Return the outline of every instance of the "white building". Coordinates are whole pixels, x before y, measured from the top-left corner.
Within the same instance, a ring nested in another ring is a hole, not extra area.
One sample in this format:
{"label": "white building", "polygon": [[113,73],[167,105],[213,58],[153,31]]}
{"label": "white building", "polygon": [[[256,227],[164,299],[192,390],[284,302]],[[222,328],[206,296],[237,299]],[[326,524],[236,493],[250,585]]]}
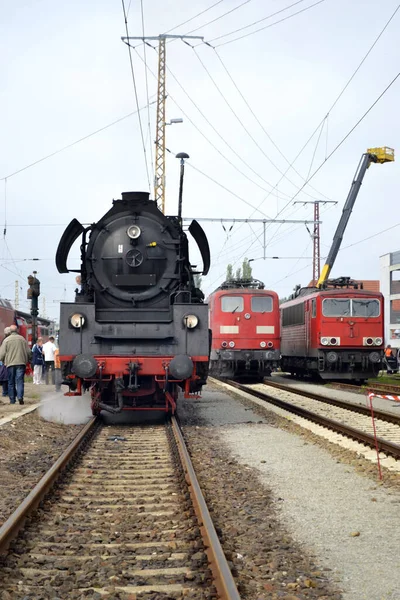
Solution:
{"label": "white building", "polygon": [[395,348],[400,348],[400,251],[386,254],[380,257],[380,290],[384,296],[385,310],[385,342]]}

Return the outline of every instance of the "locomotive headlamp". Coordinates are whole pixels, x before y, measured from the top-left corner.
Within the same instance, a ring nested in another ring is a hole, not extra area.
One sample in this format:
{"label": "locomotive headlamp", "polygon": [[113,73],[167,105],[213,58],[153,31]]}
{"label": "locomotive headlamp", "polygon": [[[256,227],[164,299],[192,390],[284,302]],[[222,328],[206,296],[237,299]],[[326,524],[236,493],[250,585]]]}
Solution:
{"label": "locomotive headlamp", "polygon": [[383,339],[380,337],[376,337],[375,340],[375,345],[381,345],[383,343]]}
{"label": "locomotive headlamp", "polygon": [[191,329],[195,328],[198,324],[199,321],[197,316],[195,315],[185,315],[183,318],[183,322],[185,326],[189,329]]}
{"label": "locomotive headlamp", "polygon": [[329,341],[329,339],[325,337],[322,337],[321,340],[321,344],[324,345],[328,345]]}
{"label": "locomotive headlamp", "polygon": [[141,230],[139,226],[137,225],[132,225],[128,228],[127,233],[127,235],[132,239],[134,240],[140,237],[141,233]]}
{"label": "locomotive headlamp", "polygon": [[261,348],[265,348],[267,344],[265,343],[267,342],[264,341],[260,342],[260,346]]}
{"label": "locomotive headlamp", "polygon": [[70,318],[70,323],[72,327],[77,329],[83,326],[85,322],[85,318],[83,315],[79,313],[74,313]]}
{"label": "locomotive headlamp", "polygon": [[234,341],[230,341],[229,343],[229,347],[231,348],[235,347],[235,343]]}

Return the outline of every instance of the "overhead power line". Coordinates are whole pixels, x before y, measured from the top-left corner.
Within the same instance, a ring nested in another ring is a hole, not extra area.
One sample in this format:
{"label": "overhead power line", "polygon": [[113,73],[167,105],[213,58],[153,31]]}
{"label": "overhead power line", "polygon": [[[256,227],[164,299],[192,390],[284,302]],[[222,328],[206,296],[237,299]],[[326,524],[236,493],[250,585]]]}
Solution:
{"label": "overhead power line", "polygon": [[[319,166],[312,174],[305,183],[302,187],[303,187],[314,177],[330,158],[331,158],[358,126],[378,103],[396,81],[400,76],[400,71],[397,74],[386,87],[383,91],[370,106],[365,112],[362,116],[342,139]],[[295,195],[292,200],[298,195],[302,188]]]}
{"label": "overhead power line", "polygon": [[222,3],[225,0],[218,0],[218,1],[214,3],[210,6],[202,11],[198,13],[194,16],[179,24],[173,27],[164,33],[169,33],[174,30],[194,20],[200,16],[204,14],[216,6]]}
{"label": "overhead power line", "polygon": [[[195,48],[193,46],[193,50],[197,58],[200,63],[215,87],[229,109],[244,131],[247,135],[253,142],[259,150],[268,161],[291,185],[297,189],[300,187],[288,177],[283,172],[274,162],[267,154],[254,137],[250,132],[238,115],[219,86],[202,60],[199,55]],[[303,192],[312,199],[318,199],[307,192]]]}
{"label": "overhead power line", "polygon": [[[214,47],[214,51],[223,68],[237,91],[245,104],[258,124],[269,140],[279,153],[292,170],[300,177],[305,181],[307,179],[301,175],[294,167],[283,153],[279,147],[261,122],[249,103],[237,84],[217,50]],[[308,186],[315,191],[320,196],[322,196],[328,200],[331,200],[326,195],[322,193],[312,186]],[[285,175],[289,171],[285,170]]]}
{"label": "overhead power line", "polygon": [[[139,108],[139,103],[135,76],[132,57],[131,48],[129,44],[128,46],[129,58],[134,91],[136,105],[138,117],[143,150],[147,177],[149,189],[151,188],[149,172],[147,158],[146,147],[143,129]],[[129,39],[129,33],[127,15],[124,0],[122,0],[122,5],[125,25],[126,35]]]}
{"label": "overhead power line", "polygon": [[258,29],[233,39],[216,45],[216,47],[220,47],[237,41],[265,30],[266,29],[273,27],[304,12],[309,10],[322,3],[326,0],[319,0],[313,4],[277,21],[271,24]]}
{"label": "overhead power line", "polygon": [[228,33],[223,34],[210,40],[210,44],[216,41],[224,38],[244,30],[249,28],[271,18],[297,5],[306,1],[307,0],[297,0],[297,1],[284,8],[280,10],[270,14],[265,17],[258,20],[254,22],[239,28]]}
{"label": "overhead power line", "polygon": [[217,21],[234,12],[243,6],[247,4],[253,0],[245,0],[244,2],[226,12],[210,21],[186,33],[186,35],[190,34],[216,22]]}
{"label": "overhead power line", "polygon": [[[145,84],[147,104],[147,116],[148,140],[150,151],[150,162],[152,174],[152,181],[154,181],[154,167],[152,155],[152,146],[151,123],[150,115],[149,94],[148,79],[147,68],[147,64],[146,45],[143,39],[143,47],[145,66]],[[140,0],[141,10],[142,36],[145,37],[144,13],[143,4],[143,0]]]}
{"label": "overhead power line", "polygon": [[[243,158],[239,153],[235,151],[232,147],[218,131],[191,97],[169,67],[168,71],[189,100],[195,107],[207,123],[235,156],[258,177],[272,188],[272,184],[267,181],[254,170]],[[266,192],[269,192],[266,188],[255,181],[238,168],[209,138],[194,122],[182,107],[169,92],[168,94],[169,97],[185,117],[207,142],[208,144],[212,146],[223,159],[227,162],[239,173],[248,180],[261,189]],[[153,71],[147,66],[148,69],[152,76],[157,79],[157,77]],[[134,50],[139,58],[143,63],[143,59],[135,48]],[[281,191],[281,194],[287,198],[291,196]]]}
{"label": "overhead power line", "polygon": [[[285,175],[291,167],[292,169],[293,166],[320,128],[328,118],[328,117],[337,104],[352,81],[377,43],[400,8],[400,3],[391,15],[378,35],[346,83],[337,96],[328,110],[325,116],[319,123],[295,157],[285,172]],[[279,212],[277,216],[283,212],[290,203],[289,201]],[[258,206],[259,208],[267,199],[271,192],[267,196]],[[275,187],[276,189],[283,178],[282,176],[277,183]],[[326,147],[325,160],[326,161],[328,157],[327,149]],[[307,183],[309,183],[310,179],[306,179]]]}
{"label": "overhead power line", "polygon": [[[145,106],[137,110],[131,112],[98,129],[70,143],[35,161],[1,178],[0,180],[4,181],[50,158],[82,142],[98,134],[127,119],[141,111],[147,107]],[[151,105],[155,103],[155,100],[149,104]]]}

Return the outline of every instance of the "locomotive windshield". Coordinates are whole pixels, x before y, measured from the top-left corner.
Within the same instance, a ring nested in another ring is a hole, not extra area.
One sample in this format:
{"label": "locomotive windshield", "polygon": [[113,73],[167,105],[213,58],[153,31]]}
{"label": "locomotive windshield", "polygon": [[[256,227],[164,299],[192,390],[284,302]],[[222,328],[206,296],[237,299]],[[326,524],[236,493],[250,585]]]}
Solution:
{"label": "locomotive windshield", "polygon": [[251,299],[251,308],[252,312],[264,313],[267,312],[272,312],[273,306],[273,301],[271,297],[267,296],[253,296]]}
{"label": "locomotive windshield", "polygon": [[357,317],[378,317],[380,314],[380,302],[376,299],[342,299],[328,298],[323,300],[323,315],[327,317],[350,317],[348,316]]}
{"label": "locomotive windshield", "polygon": [[242,312],[244,308],[244,301],[242,296],[221,296],[221,308],[222,312],[232,312],[230,313]]}

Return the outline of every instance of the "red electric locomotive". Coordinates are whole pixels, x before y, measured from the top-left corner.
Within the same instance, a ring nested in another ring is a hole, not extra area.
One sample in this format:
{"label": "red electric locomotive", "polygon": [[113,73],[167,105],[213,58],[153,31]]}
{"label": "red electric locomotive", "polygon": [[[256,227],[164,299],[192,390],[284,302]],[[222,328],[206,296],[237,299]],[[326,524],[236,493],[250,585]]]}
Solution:
{"label": "red electric locomotive", "polygon": [[209,307],[209,325],[212,332],[212,346],[210,358],[210,364],[211,372],[217,376],[231,378],[240,378],[244,377],[261,379],[271,374],[271,371],[279,365],[280,351],[279,299],[275,292],[264,289],[264,284],[256,280],[243,281],[239,280],[231,280],[223,283],[208,299]]}
{"label": "red electric locomotive", "polygon": [[376,375],[379,371],[383,353],[384,331],[383,298],[382,294],[357,289],[358,284],[341,280],[342,287],[336,287],[323,289],[305,288],[298,290],[296,297],[281,305],[281,364],[282,370],[298,375],[309,374],[319,375],[322,379],[340,379],[363,380]]}

